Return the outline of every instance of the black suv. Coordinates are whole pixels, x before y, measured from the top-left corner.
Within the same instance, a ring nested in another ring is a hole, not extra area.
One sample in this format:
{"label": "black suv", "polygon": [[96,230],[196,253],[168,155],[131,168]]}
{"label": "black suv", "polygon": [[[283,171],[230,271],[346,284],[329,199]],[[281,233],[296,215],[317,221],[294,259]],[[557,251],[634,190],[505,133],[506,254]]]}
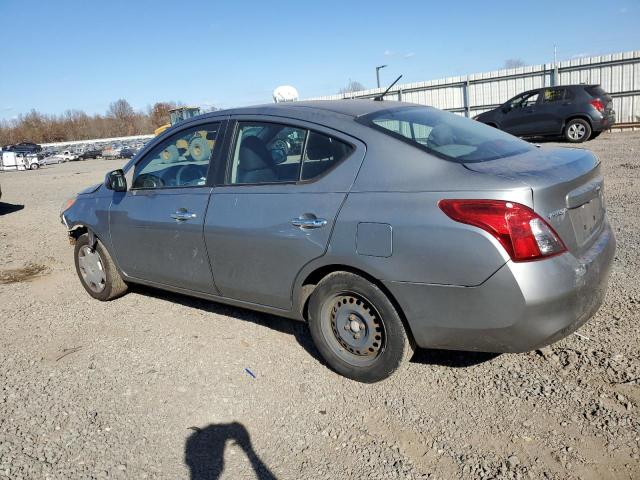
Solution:
{"label": "black suv", "polygon": [[474,117],[474,119],[517,136],[555,136],[562,135],[568,142],[577,143],[596,137],[604,130],[612,127],[615,122],[615,114],[611,97],[598,85],[569,85],[542,88],[528,91],[518,95],[497,108]]}
{"label": "black suv", "polygon": [[38,153],[42,151],[42,147],[37,144],[29,142],[23,142],[13,145],[7,145],[2,147],[2,151],[9,151],[19,153]]}

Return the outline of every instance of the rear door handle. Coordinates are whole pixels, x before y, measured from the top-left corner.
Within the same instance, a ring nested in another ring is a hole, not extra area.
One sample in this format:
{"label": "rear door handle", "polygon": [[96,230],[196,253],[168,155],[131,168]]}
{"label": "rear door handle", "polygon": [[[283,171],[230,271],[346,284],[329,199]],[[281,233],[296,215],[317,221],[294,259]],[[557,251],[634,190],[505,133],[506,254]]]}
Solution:
{"label": "rear door handle", "polygon": [[326,219],[320,218],[308,218],[299,217],[290,221],[292,225],[301,229],[313,229],[320,228],[324,226],[328,223]]}
{"label": "rear door handle", "polygon": [[174,213],[170,214],[170,217],[174,219],[179,222],[185,221],[196,218],[198,216],[194,213],[190,212],[185,209],[179,209]]}

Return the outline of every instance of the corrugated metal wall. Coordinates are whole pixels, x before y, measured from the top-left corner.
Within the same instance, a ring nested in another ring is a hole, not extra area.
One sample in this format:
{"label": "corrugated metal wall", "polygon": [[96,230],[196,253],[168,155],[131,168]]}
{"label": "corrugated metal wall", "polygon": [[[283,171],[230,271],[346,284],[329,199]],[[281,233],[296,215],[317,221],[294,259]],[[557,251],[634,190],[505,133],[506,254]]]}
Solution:
{"label": "corrugated metal wall", "polygon": [[[557,70],[551,64],[537,65],[423,82],[397,85],[385,96],[385,100],[399,100],[432,106],[464,115],[473,116],[496,107],[516,95],[524,91],[545,86],[584,83],[600,84],[613,98],[618,123],[640,122],[640,50],[592,57],[587,57],[558,63]],[[362,98],[372,98],[385,90],[383,89],[371,89],[344,95],[340,94],[313,98],[317,99],[339,99],[347,97]]]}

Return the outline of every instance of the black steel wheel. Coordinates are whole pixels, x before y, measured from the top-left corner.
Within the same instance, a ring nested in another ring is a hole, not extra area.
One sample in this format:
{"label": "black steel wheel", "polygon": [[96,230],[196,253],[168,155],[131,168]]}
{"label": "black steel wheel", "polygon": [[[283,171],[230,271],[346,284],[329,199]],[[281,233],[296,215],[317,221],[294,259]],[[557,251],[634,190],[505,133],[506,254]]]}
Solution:
{"label": "black steel wheel", "polygon": [[413,353],[414,348],[400,316],[390,300],[378,286],[359,276],[349,272],[335,272],[324,278],[316,287],[310,299],[309,308],[309,327],[316,346],[330,367],[342,375],[358,381],[370,383],[385,379],[400,367]]}

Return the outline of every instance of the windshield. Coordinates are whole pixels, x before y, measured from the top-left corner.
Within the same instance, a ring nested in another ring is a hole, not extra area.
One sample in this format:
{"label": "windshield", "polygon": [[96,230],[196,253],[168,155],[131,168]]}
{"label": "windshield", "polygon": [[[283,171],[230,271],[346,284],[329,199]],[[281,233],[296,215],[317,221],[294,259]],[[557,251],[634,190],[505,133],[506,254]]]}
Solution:
{"label": "windshield", "polygon": [[515,155],[529,151],[536,148],[526,142],[506,133],[473,120],[429,107],[399,107],[373,113],[362,117],[371,126],[393,136],[398,137],[442,158],[462,163],[468,163],[488,161]]}

